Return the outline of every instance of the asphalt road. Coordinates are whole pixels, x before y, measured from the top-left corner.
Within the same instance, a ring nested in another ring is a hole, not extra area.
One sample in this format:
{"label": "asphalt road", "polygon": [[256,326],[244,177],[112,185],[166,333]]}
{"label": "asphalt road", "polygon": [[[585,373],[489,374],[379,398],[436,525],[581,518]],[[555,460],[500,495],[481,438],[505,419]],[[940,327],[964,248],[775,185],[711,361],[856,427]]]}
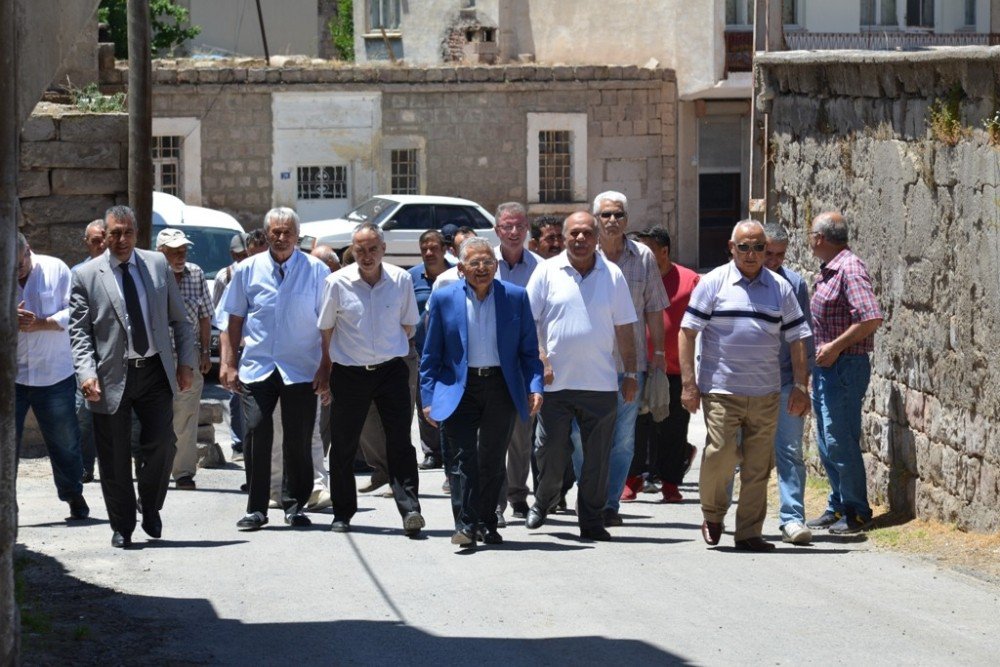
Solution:
{"label": "asphalt road", "polygon": [[[57,502],[46,459],[23,461],[18,490],[21,518],[19,542],[58,561],[72,577],[122,593],[113,602],[121,613],[160,624],[166,636],[146,659],[151,663],[250,664],[785,664],[996,664],[1000,649],[1000,588],[926,562],[875,550],[868,543],[820,535],[811,547],[782,546],[769,555],[734,552],[729,531],[718,548],[708,548],[700,538],[695,469],[689,474],[682,505],[662,505],[650,494],[622,508],[626,526],[613,529],[613,543],[580,541],[572,514],[556,514],[538,531],[527,531],[520,520],[509,521],[503,545],[461,553],[448,542],[453,526],[440,470],[421,472],[421,498],[428,525],[420,539],[404,538],[392,499],[363,495],[349,535],[330,533],[330,512],[314,514],[312,528],[293,530],[282,524],[280,510],[271,510],[271,523],[258,533],[239,533],[234,525],[245,509],[240,466],[198,472],[198,491],[170,491],[163,513],[163,539],[153,541],[137,530],[135,550],[115,550],[97,485],[86,486],[93,518],[80,526],[66,524],[66,504]],[[778,541],[778,522],[772,517],[765,526],[765,536]],[[700,418],[693,419],[692,442],[704,441]]]}

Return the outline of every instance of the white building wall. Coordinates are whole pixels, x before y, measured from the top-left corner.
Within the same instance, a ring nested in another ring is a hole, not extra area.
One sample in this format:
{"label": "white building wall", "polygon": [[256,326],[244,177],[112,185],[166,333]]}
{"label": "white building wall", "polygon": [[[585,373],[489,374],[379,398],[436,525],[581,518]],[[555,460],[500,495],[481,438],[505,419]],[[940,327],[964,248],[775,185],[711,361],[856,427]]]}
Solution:
{"label": "white building wall", "polygon": [[[190,52],[206,51],[217,49],[223,52],[251,56],[263,56],[264,52],[255,0],[185,0],[180,3],[188,7],[192,24],[200,26],[202,30],[198,36],[188,42]],[[316,0],[282,0],[261,2],[261,7],[270,55],[304,55],[316,57],[318,53],[318,6]]]}

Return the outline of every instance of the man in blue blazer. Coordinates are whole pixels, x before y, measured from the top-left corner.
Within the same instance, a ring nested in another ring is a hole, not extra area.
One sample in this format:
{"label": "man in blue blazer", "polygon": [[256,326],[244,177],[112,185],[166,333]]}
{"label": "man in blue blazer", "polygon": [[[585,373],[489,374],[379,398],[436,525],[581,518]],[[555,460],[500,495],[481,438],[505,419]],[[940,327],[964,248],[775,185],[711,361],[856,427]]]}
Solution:
{"label": "man in blue blazer", "polygon": [[505,474],[506,447],[518,414],[524,420],[537,413],[542,404],[543,370],[539,355],[535,324],[525,289],[494,278],[497,261],[488,240],[473,236],[461,246],[459,272],[465,279],[436,290],[429,302],[425,343],[420,368],[420,391],[425,414],[430,422],[443,424],[445,468],[451,479],[451,492],[456,531],[451,542],[466,549],[474,547],[478,538],[489,544],[501,543],[495,505]]}

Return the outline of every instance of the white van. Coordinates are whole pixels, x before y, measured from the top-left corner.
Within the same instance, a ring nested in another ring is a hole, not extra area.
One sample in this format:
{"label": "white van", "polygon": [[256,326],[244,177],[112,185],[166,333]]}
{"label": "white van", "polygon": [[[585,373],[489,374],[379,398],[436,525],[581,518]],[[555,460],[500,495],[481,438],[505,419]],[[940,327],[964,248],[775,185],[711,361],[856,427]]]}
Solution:
{"label": "white van", "polygon": [[[188,205],[175,196],[160,192],[153,192],[152,241],[154,245],[158,233],[165,228],[180,228],[193,243],[188,250],[187,261],[197,265],[205,272],[210,295],[216,274],[231,263],[230,246],[233,234],[245,232],[242,226],[232,215],[216,210]],[[213,363],[218,364],[218,330],[213,327],[211,338],[211,358]]]}

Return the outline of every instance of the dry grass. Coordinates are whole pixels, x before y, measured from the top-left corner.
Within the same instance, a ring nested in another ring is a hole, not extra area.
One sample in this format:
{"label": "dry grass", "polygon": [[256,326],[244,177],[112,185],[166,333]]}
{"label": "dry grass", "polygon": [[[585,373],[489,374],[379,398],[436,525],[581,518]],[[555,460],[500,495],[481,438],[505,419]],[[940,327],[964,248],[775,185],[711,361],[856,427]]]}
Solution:
{"label": "dry grass", "polygon": [[[869,540],[877,548],[927,559],[941,566],[1000,584],[1000,534],[981,534],[965,532],[955,526],[935,521],[916,519],[901,522],[890,514],[887,507],[874,505],[875,527],[866,533]],[[829,486],[824,478],[808,476],[804,501],[807,517],[813,517],[821,513],[825,507]],[[777,514],[778,503],[777,476],[773,473],[769,486],[769,506],[773,515]]]}

